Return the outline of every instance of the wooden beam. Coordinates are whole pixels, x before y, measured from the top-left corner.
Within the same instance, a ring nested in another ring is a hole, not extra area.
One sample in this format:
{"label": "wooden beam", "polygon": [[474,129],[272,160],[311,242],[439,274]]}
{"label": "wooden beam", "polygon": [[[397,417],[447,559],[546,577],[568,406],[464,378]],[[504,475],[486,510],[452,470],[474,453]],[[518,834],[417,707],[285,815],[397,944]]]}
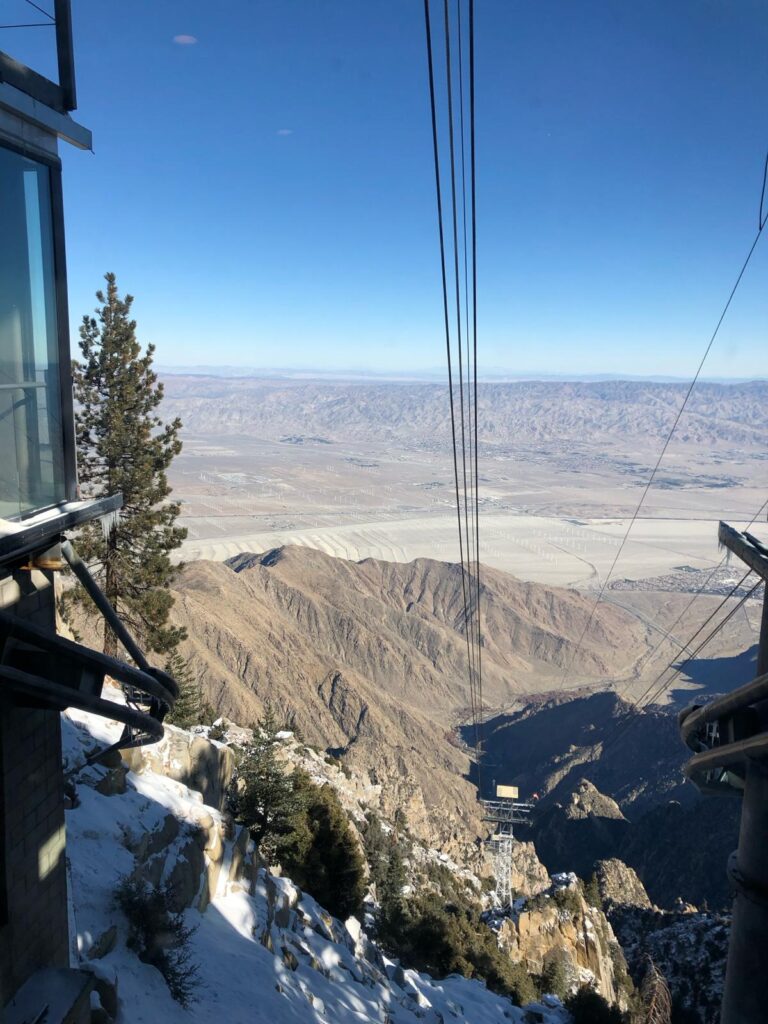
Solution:
{"label": "wooden beam", "polygon": [[720,522],[718,533],[719,542],[739,557],[744,563],[764,580],[768,580],[768,551],[755,539],[744,533],[739,532],[725,522]]}

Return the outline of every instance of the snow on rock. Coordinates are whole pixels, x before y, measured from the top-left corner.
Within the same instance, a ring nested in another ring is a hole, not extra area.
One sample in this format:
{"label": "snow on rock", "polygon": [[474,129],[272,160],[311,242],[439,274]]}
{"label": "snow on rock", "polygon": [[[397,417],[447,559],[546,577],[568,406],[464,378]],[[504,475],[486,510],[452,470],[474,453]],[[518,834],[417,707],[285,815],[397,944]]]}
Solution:
{"label": "snow on rock", "polygon": [[[67,848],[72,906],[80,961],[98,975],[101,1005],[111,1002],[118,1024],[223,1024],[292,1024],[299,1021],[314,1024],[491,1024],[497,1022],[567,1024],[568,1014],[555,1000],[523,1010],[488,990],[483,983],[454,975],[439,981],[401,966],[384,956],[356,919],[341,923],[284,877],[277,877],[256,863],[247,835],[233,827],[218,808],[204,804],[201,794],[161,771],[179,774],[163,749],[136,765],[141,772],[127,771],[122,788],[97,787],[110,769],[80,766],[95,746],[116,741],[120,726],[81,712],[69,711],[62,717],[65,762],[77,786],[73,808],[67,812]],[[115,889],[126,874],[157,882],[186,879],[185,923],[195,928],[189,945],[200,972],[196,1001],[187,1011],[174,1002],[160,973],[126,948],[127,923],[114,905]]]}

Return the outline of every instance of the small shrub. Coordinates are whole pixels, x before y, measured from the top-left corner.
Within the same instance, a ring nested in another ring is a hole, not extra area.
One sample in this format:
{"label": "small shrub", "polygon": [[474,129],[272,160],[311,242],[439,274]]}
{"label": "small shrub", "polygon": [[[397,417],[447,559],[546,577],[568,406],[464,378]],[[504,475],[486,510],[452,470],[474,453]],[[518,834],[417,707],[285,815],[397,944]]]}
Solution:
{"label": "small shrub", "polygon": [[224,741],[226,734],[226,729],[223,723],[217,722],[212,723],[209,729],[208,736],[209,739],[215,741]]}
{"label": "small shrub", "polygon": [[582,909],[580,894],[577,888],[564,887],[555,889],[552,896],[553,900],[558,907],[573,915],[580,913]]}
{"label": "small shrub", "polygon": [[573,1024],[624,1024],[624,1016],[618,1007],[610,1005],[599,993],[587,986],[583,986],[576,993],[566,1000],[565,1005],[572,1017]]}
{"label": "small shrub", "polygon": [[602,909],[602,901],[597,876],[594,872],[587,883],[584,884],[584,898],[589,905],[596,909]]}
{"label": "small shrub", "polygon": [[121,882],[115,894],[115,903],[126,917],[129,927],[128,947],[138,954],[140,960],[157,968],[163,976],[172,997],[187,1009],[194,1000],[194,991],[198,981],[199,969],[192,961],[188,943],[195,929],[185,926],[183,916],[172,909],[172,893],[167,886],[151,886],[126,876]]}
{"label": "small shrub", "polygon": [[569,959],[564,949],[556,949],[546,958],[539,986],[542,994],[552,994],[564,1001],[571,989],[573,969]]}

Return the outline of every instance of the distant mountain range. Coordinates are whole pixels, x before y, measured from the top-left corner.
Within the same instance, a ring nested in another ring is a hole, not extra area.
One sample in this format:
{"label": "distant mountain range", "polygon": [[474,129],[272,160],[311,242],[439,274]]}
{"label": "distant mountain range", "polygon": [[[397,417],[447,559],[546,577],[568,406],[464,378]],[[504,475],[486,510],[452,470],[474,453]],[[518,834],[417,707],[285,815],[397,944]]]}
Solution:
{"label": "distant mountain range", "polygon": [[[286,436],[307,435],[329,441],[355,439],[423,446],[446,443],[450,437],[450,411],[444,384],[421,382],[308,380],[179,375],[165,376],[165,416],[180,415],[187,433],[198,435],[246,435],[278,440]],[[501,445],[566,443],[571,445],[631,443],[630,451],[647,443],[657,444],[670,430],[687,391],[687,384],[621,380],[585,381],[528,381],[508,383],[481,383],[478,392],[479,443],[490,448]],[[726,384],[698,383],[675,432],[675,446],[768,448],[768,422],[764,414],[768,401],[768,380]]]}
{"label": "distant mountain range", "polygon": [[[443,366],[404,371],[380,370],[347,367],[325,369],[318,367],[292,368],[197,364],[185,365],[169,365],[159,364],[158,371],[165,376],[193,376],[238,378],[314,380],[321,379],[372,381],[431,381],[447,379],[447,368]],[[688,383],[689,378],[671,375],[646,375],[603,373],[583,373],[517,372],[507,368],[490,366],[482,369],[479,379],[483,381],[497,381],[507,382],[537,380],[542,381],[570,381],[585,382],[614,380],[621,381]],[[768,379],[763,377],[711,377],[703,376],[701,383],[735,384]]]}

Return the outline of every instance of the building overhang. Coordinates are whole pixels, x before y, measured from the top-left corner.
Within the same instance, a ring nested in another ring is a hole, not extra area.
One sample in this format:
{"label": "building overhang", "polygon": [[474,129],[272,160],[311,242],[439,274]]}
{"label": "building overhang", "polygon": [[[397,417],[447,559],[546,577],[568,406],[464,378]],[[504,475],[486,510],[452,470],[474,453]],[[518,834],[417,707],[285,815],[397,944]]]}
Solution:
{"label": "building overhang", "polygon": [[66,502],[19,522],[0,519],[0,570],[6,566],[10,566],[35,553],[44,551],[56,544],[64,533],[88,522],[118,511],[122,504],[122,494],[117,494],[98,499]]}
{"label": "building overhang", "polygon": [[0,121],[0,133],[18,141],[26,140],[40,148],[45,148],[39,138],[40,134],[59,139],[84,150],[92,150],[92,132],[73,120],[68,114],[53,108],[11,84],[0,75],[0,112],[5,115]]}

